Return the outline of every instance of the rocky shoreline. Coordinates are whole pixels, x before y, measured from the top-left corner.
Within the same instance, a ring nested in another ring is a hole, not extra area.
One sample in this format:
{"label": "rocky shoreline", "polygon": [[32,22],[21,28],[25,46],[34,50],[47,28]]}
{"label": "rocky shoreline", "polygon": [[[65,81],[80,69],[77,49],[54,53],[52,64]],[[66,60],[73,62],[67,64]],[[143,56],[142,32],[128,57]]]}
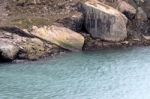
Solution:
{"label": "rocky shoreline", "polygon": [[[8,8],[10,5],[8,0],[8,2],[0,2],[0,8],[4,11],[0,18],[0,62],[11,62],[15,60],[39,60],[37,59],[50,56],[54,57],[59,54],[74,51],[76,52],[81,51],[96,50],[106,48],[118,48],[136,46],[150,46],[150,19],[149,12],[150,8],[148,4],[150,3],[148,0],[146,0],[143,2],[139,0],[139,3],[135,2],[131,0],[104,0],[105,2],[95,0],[97,1],[92,2],[91,0],[87,1],[69,1],[69,0],[65,2],[61,0],[57,2],[55,7],[49,7],[47,0],[43,1],[37,0],[37,2],[30,2],[30,0],[14,0],[11,4],[15,6],[12,8]],[[29,10],[29,11],[24,14],[28,14],[26,15],[39,14],[36,12],[29,13],[34,9],[43,6],[45,7],[45,10],[39,10],[39,12],[43,13],[43,19],[34,22],[32,19],[27,22],[23,19],[16,22],[18,24],[14,24],[12,20],[9,20],[9,18],[13,18],[16,15],[10,10],[17,9],[18,5],[21,9],[21,13],[26,10],[26,6]],[[54,9],[52,12],[60,13],[59,10],[70,13],[70,15],[65,14],[63,18],[58,18],[50,23],[48,22],[51,18],[45,21],[44,19],[47,18],[49,12],[48,8],[52,10],[52,8]],[[57,8],[59,3],[63,3],[61,8]],[[5,3],[5,7],[1,6],[4,3]]]}

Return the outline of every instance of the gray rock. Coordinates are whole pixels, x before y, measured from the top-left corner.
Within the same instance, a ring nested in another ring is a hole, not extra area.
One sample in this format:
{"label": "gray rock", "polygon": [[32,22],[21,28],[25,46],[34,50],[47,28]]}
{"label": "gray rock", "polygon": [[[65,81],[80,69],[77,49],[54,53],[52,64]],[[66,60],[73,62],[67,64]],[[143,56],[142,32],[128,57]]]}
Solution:
{"label": "gray rock", "polygon": [[0,49],[0,59],[3,61],[9,61],[14,60],[19,50],[19,48],[12,44],[7,42],[0,42],[0,46],[1,44]]}
{"label": "gray rock", "polygon": [[144,0],[144,2],[141,7],[142,7],[142,8],[146,13],[149,19],[150,17],[150,0]]}
{"label": "gray rock", "polygon": [[137,15],[137,19],[143,21],[149,20],[148,19],[147,14],[145,12],[141,7],[138,7]]}
{"label": "gray rock", "polygon": [[32,37],[31,42],[41,46],[44,46],[43,41],[39,40],[41,39],[36,38],[33,38]]}
{"label": "gray rock", "polygon": [[131,14],[136,14],[136,8],[135,8],[131,5],[125,1],[121,1],[119,2],[118,0],[118,10],[122,12],[127,12]]}
{"label": "gray rock", "polygon": [[115,9],[111,7],[104,4],[98,3],[96,6],[91,4],[92,3],[86,2],[83,5],[84,12],[83,10],[83,12],[85,16],[85,27],[88,32],[93,36],[91,37],[98,38],[99,38],[103,40],[109,41],[113,41],[115,42],[123,40],[127,37],[127,32],[126,27],[127,19],[122,13]]}
{"label": "gray rock", "polygon": [[150,0],[128,0],[128,3],[132,5],[132,6],[136,8],[141,7],[147,15],[149,19],[150,17],[150,12],[149,14],[150,10]]}
{"label": "gray rock", "polygon": [[82,30],[82,27],[84,22],[84,18],[82,13],[80,12],[76,12],[71,16],[63,19],[57,20],[57,21],[56,25],[58,23],[63,26],[75,31],[77,31],[77,32]]}

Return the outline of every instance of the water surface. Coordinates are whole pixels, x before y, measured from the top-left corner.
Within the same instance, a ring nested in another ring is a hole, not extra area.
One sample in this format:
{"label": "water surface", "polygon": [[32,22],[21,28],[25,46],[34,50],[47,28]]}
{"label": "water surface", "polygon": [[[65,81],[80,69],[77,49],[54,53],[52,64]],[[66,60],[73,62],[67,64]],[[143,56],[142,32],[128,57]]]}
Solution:
{"label": "water surface", "polygon": [[133,48],[123,49],[105,50],[92,52],[72,53],[58,57],[53,59],[41,60],[36,62],[13,64],[0,64],[0,99],[150,99],[150,47],[145,47],[143,48]]}

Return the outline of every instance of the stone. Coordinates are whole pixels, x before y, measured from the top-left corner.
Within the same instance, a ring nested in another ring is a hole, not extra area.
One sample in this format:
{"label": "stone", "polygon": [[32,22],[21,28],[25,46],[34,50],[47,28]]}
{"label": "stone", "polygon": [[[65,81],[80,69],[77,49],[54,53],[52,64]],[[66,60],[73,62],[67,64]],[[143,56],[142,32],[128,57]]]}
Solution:
{"label": "stone", "polygon": [[115,9],[111,7],[101,3],[98,3],[96,7],[88,2],[86,2],[82,4],[84,16],[85,16],[85,23],[84,25],[86,30],[95,38],[99,38],[103,40],[109,41],[116,42],[124,40],[127,36],[127,32],[126,28],[127,20],[126,15],[125,17],[122,13]]}
{"label": "stone", "polygon": [[147,21],[148,19],[147,15],[144,10],[140,7],[138,7],[137,15],[136,16],[137,20],[143,21]]}
{"label": "stone", "polygon": [[144,2],[141,7],[142,7],[142,8],[145,12],[146,13],[148,18],[150,18],[150,12],[149,14],[150,10],[150,0],[144,0]]}
{"label": "stone", "polygon": [[21,48],[19,55],[18,53],[18,58],[21,59],[36,60],[43,56],[45,53],[45,49],[43,43],[41,41],[37,39],[38,40],[34,39],[29,39],[31,40],[27,40],[29,41],[21,44],[22,50]]}
{"label": "stone", "polygon": [[5,61],[10,61],[14,60],[19,50],[19,48],[12,44],[7,42],[2,42],[1,40],[0,45],[1,45],[0,48],[0,60]]}
{"label": "stone", "polygon": [[123,44],[128,45],[129,43],[129,41],[124,41],[120,43]]}
{"label": "stone", "polygon": [[126,0],[128,3],[129,4],[133,6],[135,8],[139,7],[138,6],[137,2],[134,0]]}
{"label": "stone", "polygon": [[40,4],[40,0],[13,0],[16,4],[22,6],[20,5],[29,4]]}
{"label": "stone", "polygon": [[150,36],[143,35],[141,36],[145,39],[143,40],[147,40],[150,41]]}
{"label": "stone", "polygon": [[84,18],[82,13],[80,12],[75,12],[73,15],[66,18],[65,18],[58,20],[57,21],[56,25],[58,23],[65,27],[66,27],[72,30],[77,31],[77,32],[82,30],[82,27],[84,22]]}
{"label": "stone", "polygon": [[137,10],[136,12],[136,8],[135,8],[131,5],[125,1],[121,0],[118,0],[117,5],[118,3],[117,9],[121,12],[126,15],[127,18],[131,20],[132,19],[133,19],[136,14]]}
{"label": "stone", "polygon": [[41,39],[36,38],[33,38],[32,37],[31,42],[41,46],[44,46],[43,41],[39,40]]}
{"label": "stone", "polygon": [[136,14],[136,8],[135,8],[131,5],[125,1],[119,0],[118,1],[118,10],[122,12],[127,12],[131,14]]}
{"label": "stone", "polygon": [[138,6],[142,5],[140,4],[144,2],[144,0],[134,0],[134,1]]}
{"label": "stone", "polygon": [[84,37],[80,34],[69,29],[64,27],[52,25],[53,26],[45,27],[47,26],[39,28],[35,26],[33,28],[31,32],[31,34],[46,41],[50,42],[65,49],[72,51],[77,51],[82,50],[82,49],[84,42]]}
{"label": "stone", "polygon": [[132,5],[132,6],[136,8],[141,7],[147,15],[148,18],[150,18],[150,12],[149,14],[150,10],[150,5],[149,7],[150,3],[150,0],[128,0],[128,3]]}
{"label": "stone", "polygon": [[115,43],[111,42],[102,42],[103,49],[104,48],[110,48],[113,47],[111,48],[115,47]]}

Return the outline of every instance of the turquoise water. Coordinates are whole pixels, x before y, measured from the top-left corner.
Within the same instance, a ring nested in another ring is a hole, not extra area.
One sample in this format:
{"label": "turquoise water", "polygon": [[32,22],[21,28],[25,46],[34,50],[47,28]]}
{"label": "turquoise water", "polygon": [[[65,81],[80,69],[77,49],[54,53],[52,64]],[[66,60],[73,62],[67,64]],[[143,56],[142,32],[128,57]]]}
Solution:
{"label": "turquoise water", "polygon": [[66,55],[60,56],[56,58],[27,63],[11,64],[0,64],[0,99],[150,99],[150,50],[149,46],[144,48],[133,48],[123,49],[105,50],[92,52],[74,53],[70,53]]}

